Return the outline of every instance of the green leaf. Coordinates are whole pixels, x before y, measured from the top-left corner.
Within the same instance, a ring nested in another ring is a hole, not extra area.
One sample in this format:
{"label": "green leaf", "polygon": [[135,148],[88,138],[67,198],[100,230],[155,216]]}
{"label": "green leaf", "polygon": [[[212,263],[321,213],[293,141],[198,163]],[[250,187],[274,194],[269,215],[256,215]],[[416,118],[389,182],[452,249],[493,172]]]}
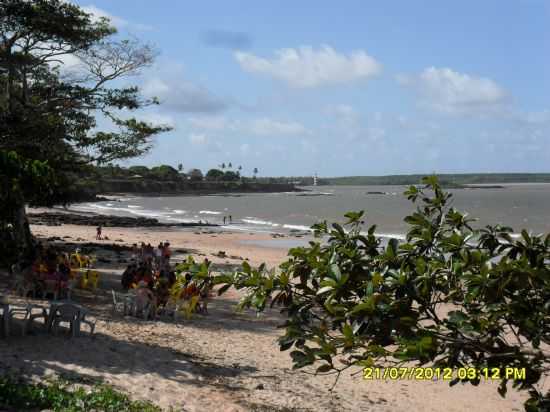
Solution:
{"label": "green leaf", "polygon": [[334,287],[332,286],[324,286],[316,292],[316,295],[320,295],[334,290]]}
{"label": "green leaf", "polygon": [[340,269],[337,264],[331,264],[330,267],[329,275],[333,278],[338,282],[339,282],[342,276]]}
{"label": "green leaf", "polygon": [[226,292],[232,285],[233,284],[227,284],[223,286],[219,289],[218,290],[218,296],[219,296]]}
{"label": "green leaf", "polygon": [[329,372],[334,368],[329,364],[323,364],[317,368],[316,373],[324,373]]}
{"label": "green leaf", "polygon": [[354,336],[352,327],[348,324],[347,323],[343,325],[342,332],[344,336],[348,339],[353,339]]}

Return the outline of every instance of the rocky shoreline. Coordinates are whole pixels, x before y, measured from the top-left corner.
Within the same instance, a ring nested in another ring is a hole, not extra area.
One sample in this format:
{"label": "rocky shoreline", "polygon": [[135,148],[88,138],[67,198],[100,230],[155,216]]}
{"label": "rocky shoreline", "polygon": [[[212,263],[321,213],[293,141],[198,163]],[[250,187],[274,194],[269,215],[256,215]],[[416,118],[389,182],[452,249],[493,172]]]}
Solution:
{"label": "rocky shoreline", "polygon": [[169,223],[162,223],[153,218],[137,217],[130,217],[107,215],[88,215],[69,213],[42,212],[40,213],[28,213],[29,224],[39,225],[58,226],[63,224],[67,224],[89,226],[118,227],[216,227],[220,225],[203,222]]}

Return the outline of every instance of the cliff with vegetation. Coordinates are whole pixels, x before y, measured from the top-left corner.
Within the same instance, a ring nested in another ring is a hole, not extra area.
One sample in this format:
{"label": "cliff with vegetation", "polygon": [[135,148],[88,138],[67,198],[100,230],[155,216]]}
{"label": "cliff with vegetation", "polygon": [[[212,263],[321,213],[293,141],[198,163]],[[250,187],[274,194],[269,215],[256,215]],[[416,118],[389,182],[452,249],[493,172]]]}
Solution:
{"label": "cliff with vegetation", "polygon": [[164,181],[148,179],[105,179],[95,183],[95,192],[104,194],[121,193],[132,193],[145,195],[168,194],[202,194],[225,193],[243,193],[258,192],[262,193],[300,191],[294,185],[282,183],[269,183],[249,181],[186,181],[182,180],[176,181]]}
{"label": "cliff with vegetation", "polygon": [[113,166],[91,168],[81,175],[78,181],[79,190],[77,190],[79,200],[87,200],[94,197],[98,194],[114,194],[127,193],[144,195],[197,194],[232,193],[251,193],[256,192],[263,193],[300,191],[294,184],[280,180],[241,176],[240,171],[211,169],[203,175],[202,171],[198,169],[191,169],[185,173],[182,169],[178,170],[168,165],[162,165],[155,167],[135,166],[128,168]]}

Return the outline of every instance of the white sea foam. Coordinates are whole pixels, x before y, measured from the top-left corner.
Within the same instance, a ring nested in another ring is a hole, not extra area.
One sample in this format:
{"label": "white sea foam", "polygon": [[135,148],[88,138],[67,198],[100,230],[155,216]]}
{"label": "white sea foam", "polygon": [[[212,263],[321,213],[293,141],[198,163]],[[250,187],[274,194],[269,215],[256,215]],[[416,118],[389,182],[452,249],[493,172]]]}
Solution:
{"label": "white sea foam", "polygon": [[177,214],[185,214],[186,212],[187,211],[183,210],[174,209],[173,212]]}
{"label": "white sea foam", "polygon": [[115,207],[110,203],[105,204],[105,205],[97,203],[89,203],[82,207],[72,207],[76,210],[87,211],[92,211],[97,212],[102,214],[106,214],[114,212],[122,212],[144,217],[149,217],[149,218],[166,216],[166,214],[157,210],[135,209],[124,207]]}
{"label": "white sea foam", "polygon": [[128,205],[127,207],[131,209],[142,209],[142,206],[136,205]]}
{"label": "white sea foam", "polygon": [[260,225],[264,225],[274,227],[278,227],[282,225],[270,221],[266,221],[259,219],[251,217],[241,219],[241,221],[249,224]]}
{"label": "white sea foam", "polygon": [[297,225],[285,224],[284,223],[283,228],[287,229],[305,231],[313,231],[310,227],[301,225]]}
{"label": "white sea foam", "polygon": [[168,221],[171,221],[181,223],[195,223],[196,221],[197,220],[183,218],[167,217],[163,218]]}
{"label": "white sea foam", "polygon": [[238,225],[232,224],[234,225],[223,225],[220,227],[227,230],[236,231],[252,232],[259,233],[273,233],[272,229],[270,227],[254,226]]}
{"label": "white sea foam", "polygon": [[[389,239],[393,238],[399,240],[406,240],[406,235],[402,234],[394,233],[375,233],[375,236],[382,238],[386,238]],[[361,232],[361,234],[366,235],[368,234],[365,232]]]}
{"label": "white sea foam", "polygon": [[198,214],[206,214],[215,215],[219,215],[223,212],[215,211],[206,210],[202,210],[198,212],[200,213]]}

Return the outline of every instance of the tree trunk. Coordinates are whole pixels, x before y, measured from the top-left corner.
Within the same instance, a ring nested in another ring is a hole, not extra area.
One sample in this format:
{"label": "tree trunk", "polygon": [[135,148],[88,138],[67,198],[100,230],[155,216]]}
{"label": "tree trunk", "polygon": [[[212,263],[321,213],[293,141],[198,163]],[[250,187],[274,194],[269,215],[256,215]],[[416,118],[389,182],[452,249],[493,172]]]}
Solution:
{"label": "tree trunk", "polygon": [[18,253],[17,259],[21,262],[26,261],[34,256],[33,238],[30,229],[30,227],[26,212],[24,199],[21,193],[18,193],[17,200],[14,210],[14,218],[13,222],[14,228],[14,235]]}

